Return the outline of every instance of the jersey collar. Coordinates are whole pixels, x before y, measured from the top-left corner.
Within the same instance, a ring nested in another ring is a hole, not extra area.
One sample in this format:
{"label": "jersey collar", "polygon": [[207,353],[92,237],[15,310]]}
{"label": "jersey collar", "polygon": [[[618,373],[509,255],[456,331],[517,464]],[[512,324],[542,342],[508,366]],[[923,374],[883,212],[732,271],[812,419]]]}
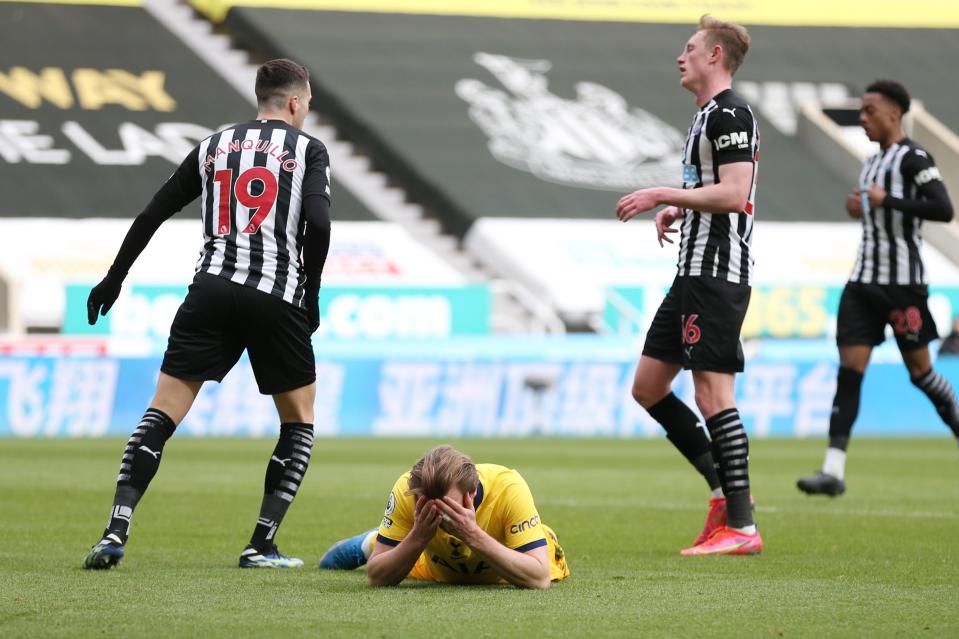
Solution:
{"label": "jersey collar", "polygon": [[725,96],[732,93],[732,88],[727,88],[717,94],[703,106],[700,110],[704,110],[712,104],[716,103],[720,99]]}
{"label": "jersey collar", "polygon": [[482,502],[484,497],[484,489],[482,483],[478,480],[476,492],[473,502],[474,510],[477,510]]}

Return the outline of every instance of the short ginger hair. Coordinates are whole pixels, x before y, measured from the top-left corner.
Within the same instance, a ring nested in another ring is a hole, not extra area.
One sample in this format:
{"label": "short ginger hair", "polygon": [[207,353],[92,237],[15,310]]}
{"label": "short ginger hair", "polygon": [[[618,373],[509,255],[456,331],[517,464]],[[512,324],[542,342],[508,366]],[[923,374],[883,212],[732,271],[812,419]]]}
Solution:
{"label": "short ginger hair", "polygon": [[447,494],[450,488],[455,486],[465,494],[476,489],[479,481],[475,464],[469,456],[448,445],[441,445],[428,452],[419,460],[413,466],[408,484],[408,494],[425,497],[429,499],[440,499]]}
{"label": "short ginger hair", "polygon": [[736,23],[722,21],[709,14],[704,14],[700,19],[697,30],[706,32],[706,44],[710,48],[718,44],[724,52],[724,66],[732,75],[736,72],[743,62],[750,45],[750,37],[746,28]]}

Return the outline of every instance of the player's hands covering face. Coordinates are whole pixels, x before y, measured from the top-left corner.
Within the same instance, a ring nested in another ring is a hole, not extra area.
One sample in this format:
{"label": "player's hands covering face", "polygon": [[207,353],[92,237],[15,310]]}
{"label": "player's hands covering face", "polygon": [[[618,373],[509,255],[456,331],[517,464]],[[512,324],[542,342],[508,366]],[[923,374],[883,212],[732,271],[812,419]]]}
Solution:
{"label": "player's hands covering face", "polygon": [[443,530],[470,545],[478,528],[472,493],[463,494],[462,502],[458,502],[448,495],[439,500],[434,500],[443,517],[441,525]]}
{"label": "player's hands covering face", "polygon": [[434,536],[440,524],[443,520],[442,515],[437,505],[437,500],[431,500],[421,495],[417,497],[414,506],[414,523],[409,535],[417,541],[425,546]]}

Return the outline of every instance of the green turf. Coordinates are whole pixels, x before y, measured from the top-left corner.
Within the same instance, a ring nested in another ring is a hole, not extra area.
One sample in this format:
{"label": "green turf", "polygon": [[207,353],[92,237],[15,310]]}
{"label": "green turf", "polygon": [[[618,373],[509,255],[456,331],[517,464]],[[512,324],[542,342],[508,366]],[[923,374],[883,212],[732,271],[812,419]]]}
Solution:
{"label": "green turf", "polygon": [[705,511],[705,485],[666,441],[600,440],[470,440],[453,442],[479,460],[516,466],[529,481],[544,521],[556,529],[569,557],[572,577],[546,592],[519,591],[510,587],[454,587],[408,583],[393,589],[368,590],[363,572],[322,573],[313,566],[329,543],[376,524],[393,480],[435,441],[414,440],[318,440],[310,473],[278,537],[283,550],[308,562],[301,571],[241,571],[234,566],[254,522],[271,441],[173,439],[166,448],[163,466],[136,515],[124,565],[106,573],[80,570],[81,558],[103,529],[123,440],[0,440],[0,637],[217,637],[605,637],[648,636],[725,637],[959,636],[959,450],[948,440],[856,440],[848,466],[849,493],[837,500],[807,498],[794,489],[795,478],[814,469],[821,459],[821,442],[777,440],[752,443],[753,486],[766,550],[761,557],[682,558],[676,553],[698,533]]}

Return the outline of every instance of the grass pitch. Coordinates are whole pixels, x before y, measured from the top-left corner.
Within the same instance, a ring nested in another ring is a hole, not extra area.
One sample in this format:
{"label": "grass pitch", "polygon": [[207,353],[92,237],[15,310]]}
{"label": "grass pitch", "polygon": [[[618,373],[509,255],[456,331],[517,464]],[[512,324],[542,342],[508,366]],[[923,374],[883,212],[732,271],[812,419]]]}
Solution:
{"label": "grass pitch", "polygon": [[398,588],[368,590],[363,572],[336,573],[316,570],[316,561],[331,542],[377,524],[392,481],[436,440],[317,440],[311,469],[278,537],[281,549],[308,562],[301,571],[242,571],[234,566],[255,520],[272,441],[173,438],[166,446],[162,468],[136,514],[124,564],[108,573],[80,570],[83,554],[98,538],[107,516],[124,440],[0,440],[0,637],[88,637],[492,637],[583,636],[934,637],[959,636],[959,452],[951,440],[855,440],[848,465],[849,493],[838,499],[804,497],[793,487],[796,477],[814,470],[821,460],[822,441],[753,441],[751,459],[758,520],[767,546],[762,557],[681,558],[677,552],[697,535],[705,515],[706,487],[688,464],[664,440],[469,440],[452,442],[476,459],[517,467],[530,483],[543,520],[555,528],[569,558],[572,577],[543,593],[503,587],[454,587],[406,582]]}

